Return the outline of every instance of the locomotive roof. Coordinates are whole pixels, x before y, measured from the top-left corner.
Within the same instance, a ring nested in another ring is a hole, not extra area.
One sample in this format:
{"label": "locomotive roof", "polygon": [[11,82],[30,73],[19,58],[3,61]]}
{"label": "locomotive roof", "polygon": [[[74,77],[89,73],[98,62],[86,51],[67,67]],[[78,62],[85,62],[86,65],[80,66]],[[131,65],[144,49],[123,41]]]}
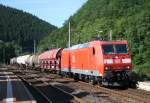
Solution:
{"label": "locomotive roof", "polygon": [[123,43],[123,44],[128,42],[124,40],[125,41],[100,41],[96,40],[98,41],[93,41],[81,44],[73,45],[73,46],[69,48],[65,48],[64,50],[73,50],[82,48],[86,48],[90,47],[90,44],[95,42],[99,42],[101,44],[116,44],[120,43],[118,44]]}
{"label": "locomotive roof", "polygon": [[89,43],[85,43],[83,44],[78,44],[73,46],[69,48],[65,48],[65,50],[73,50],[81,48],[85,48],[89,47]]}

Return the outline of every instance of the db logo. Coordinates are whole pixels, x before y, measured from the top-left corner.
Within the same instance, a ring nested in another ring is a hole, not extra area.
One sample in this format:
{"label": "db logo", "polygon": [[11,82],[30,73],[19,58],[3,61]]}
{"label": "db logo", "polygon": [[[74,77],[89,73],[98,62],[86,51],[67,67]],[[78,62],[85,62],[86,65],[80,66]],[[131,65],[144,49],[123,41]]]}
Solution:
{"label": "db logo", "polygon": [[73,54],[72,59],[72,63],[75,63],[75,56]]}

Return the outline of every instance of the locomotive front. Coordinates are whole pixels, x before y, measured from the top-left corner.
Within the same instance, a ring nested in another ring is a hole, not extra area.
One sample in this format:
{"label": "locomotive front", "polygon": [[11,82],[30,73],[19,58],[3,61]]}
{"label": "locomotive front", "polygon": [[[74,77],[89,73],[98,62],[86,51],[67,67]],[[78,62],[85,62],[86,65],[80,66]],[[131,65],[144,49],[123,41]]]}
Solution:
{"label": "locomotive front", "polygon": [[105,85],[110,86],[108,85],[119,86],[125,86],[129,85],[129,84],[131,80],[132,64],[131,55],[128,45],[127,41],[118,41],[116,42],[108,42],[106,43],[104,42],[101,47],[102,47],[103,52],[104,66],[104,76],[103,74],[102,84]]}

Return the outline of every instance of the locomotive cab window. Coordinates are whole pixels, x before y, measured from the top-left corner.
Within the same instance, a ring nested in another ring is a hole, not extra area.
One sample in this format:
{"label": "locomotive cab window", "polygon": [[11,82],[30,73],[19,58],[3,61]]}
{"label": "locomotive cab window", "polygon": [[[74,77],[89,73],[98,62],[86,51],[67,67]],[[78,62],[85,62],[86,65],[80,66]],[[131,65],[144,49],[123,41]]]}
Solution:
{"label": "locomotive cab window", "polygon": [[95,50],[94,46],[92,50],[93,54],[94,56],[95,54]]}
{"label": "locomotive cab window", "polygon": [[102,45],[103,53],[106,54],[114,54],[114,49],[113,45]]}
{"label": "locomotive cab window", "polygon": [[115,46],[117,55],[118,54],[127,54],[128,52],[128,48],[126,44],[118,44],[116,45]]}

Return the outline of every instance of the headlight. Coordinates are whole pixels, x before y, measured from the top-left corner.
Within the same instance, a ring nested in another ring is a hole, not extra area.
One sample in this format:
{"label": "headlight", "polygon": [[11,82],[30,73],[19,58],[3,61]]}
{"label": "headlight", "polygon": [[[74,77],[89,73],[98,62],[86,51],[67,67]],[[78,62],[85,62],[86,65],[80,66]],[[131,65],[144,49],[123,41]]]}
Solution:
{"label": "headlight", "polygon": [[104,63],[107,64],[112,64],[113,63],[113,59],[104,59]]}
{"label": "headlight", "polygon": [[122,59],[122,63],[131,63],[131,59],[129,58],[125,59]]}

